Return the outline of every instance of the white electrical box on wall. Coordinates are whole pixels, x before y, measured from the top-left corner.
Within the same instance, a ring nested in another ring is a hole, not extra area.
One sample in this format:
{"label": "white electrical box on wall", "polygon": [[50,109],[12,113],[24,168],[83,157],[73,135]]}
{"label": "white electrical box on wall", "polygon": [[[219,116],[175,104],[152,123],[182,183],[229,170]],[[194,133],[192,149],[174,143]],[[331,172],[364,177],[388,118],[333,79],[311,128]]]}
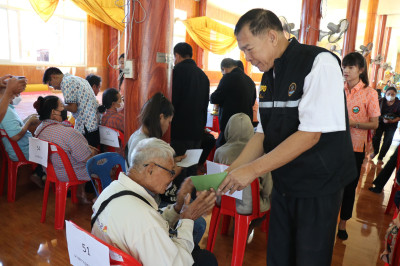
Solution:
{"label": "white electrical box on wall", "polygon": [[133,61],[131,60],[126,60],[125,64],[124,73],[124,78],[133,78],[134,75],[133,71],[134,73],[133,66]]}

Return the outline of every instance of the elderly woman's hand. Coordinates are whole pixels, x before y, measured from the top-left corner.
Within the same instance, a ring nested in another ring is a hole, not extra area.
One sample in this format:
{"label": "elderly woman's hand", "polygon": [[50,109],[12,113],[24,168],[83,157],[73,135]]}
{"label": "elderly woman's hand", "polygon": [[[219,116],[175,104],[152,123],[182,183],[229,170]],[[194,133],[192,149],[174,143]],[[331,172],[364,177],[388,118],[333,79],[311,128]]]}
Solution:
{"label": "elderly woman's hand", "polygon": [[197,196],[196,200],[194,200],[191,204],[190,201],[190,193],[185,196],[184,204],[182,208],[180,218],[183,219],[190,219],[195,220],[202,216],[203,215],[209,213],[212,209],[214,207],[216,199],[216,195],[214,191],[212,189],[209,191],[201,191]]}

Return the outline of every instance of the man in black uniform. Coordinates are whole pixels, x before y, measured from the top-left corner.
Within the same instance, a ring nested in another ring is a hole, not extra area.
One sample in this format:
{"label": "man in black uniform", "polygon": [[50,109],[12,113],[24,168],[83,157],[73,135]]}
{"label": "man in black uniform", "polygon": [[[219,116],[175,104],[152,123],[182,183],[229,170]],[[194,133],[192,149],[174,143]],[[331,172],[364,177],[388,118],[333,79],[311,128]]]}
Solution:
{"label": "man in black uniform", "polygon": [[253,122],[253,108],[256,98],[256,89],[255,84],[250,77],[246,75],[242,69],[237,66],[237,62],[230,58],[224,58],[221,63],[221,69],[223,76],[215,92],[210,95],[210,103],[219,105],[219,119],[220,133],[216,145],[217,148],[226,143],[224,132],[226,125],[231,116],[238,113],[244,113],[248,115]]}
{"label": "man in black uniform", "polygon": [[187,149],[191,149],[200,148],[201,140],[206,123],[207,117],[207,112],[209,97],[209,89],[210,85],[208,77],[205,74],[196,64],[192,58],[192,47],[186,43],[178,43],[174,48],[175,66],[173,71],[172,90],[172,101],[175,111],[171,126],[171,145],[178,156],[183,155]]}
{"label": "man in black uniform", "polygon": [[259,102],[260,123],[255,134],[236,161],[228,169],[229,174],[219,187],[219,193],[233,192],[242,189],[263,173],[271,171],[274,185],[271,197],[271,209],[267,255],[267,266],[282,265],[330,265],[331,261],[338,213],[344,186],[354,179],[356,171],[349,130],[340,63],[338,58],[326,50],[315,46],[302,45],[295,39],[286,40],[281,23],[275,14],[267,10],[253,9],[241,17],[236,25],[235,32],[239,47],[245,54],[247,60],[264,72],[260,87]]}

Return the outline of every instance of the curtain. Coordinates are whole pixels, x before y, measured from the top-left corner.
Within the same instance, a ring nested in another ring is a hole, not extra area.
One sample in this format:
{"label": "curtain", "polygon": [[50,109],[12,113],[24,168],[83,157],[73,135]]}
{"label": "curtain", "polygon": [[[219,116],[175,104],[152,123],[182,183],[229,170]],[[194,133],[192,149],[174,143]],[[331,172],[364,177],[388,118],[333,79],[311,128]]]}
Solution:
{"label": "curtain", "polygon": [[59,0],[30,0],[30,2],[33,8],[43,21],[47,22],[53,14],[58,4]]}
{"label": "curtain", "polygon": [[195,42],[198,45],[202,48],[213,53],[222,55],[228,53],[237,46],[236,38],[235,38],[233,29],[227,26],[221,24],[215,21],[210,18],[204,16],[202,17],[197,17],[188,19],[183,22],[190,36]]}
{"label": "curtain", "polygon": [[72,0],[75,4],[83,10],[89,15],[102,22],[105,24],[110,26],[120,31],[123,31],[125,27],[123,21],[125,16],[124,9],[124,1],[119,1],[117,2],[119,6],[116,5],[114,0],[110,1],[111,0]]}
{"label": "curtain", "polygon": [[[125,16],[124,7],[124,0],[117,1],[118,7],[114,0],[72,0],[75,4],[83,10],[89,15],[102,22],[120,31],[124,30],[125,27],[123,21]],[[31,5],[39,16],[46,22],[53,14],[58,4],[59,0],[30,0]]]}

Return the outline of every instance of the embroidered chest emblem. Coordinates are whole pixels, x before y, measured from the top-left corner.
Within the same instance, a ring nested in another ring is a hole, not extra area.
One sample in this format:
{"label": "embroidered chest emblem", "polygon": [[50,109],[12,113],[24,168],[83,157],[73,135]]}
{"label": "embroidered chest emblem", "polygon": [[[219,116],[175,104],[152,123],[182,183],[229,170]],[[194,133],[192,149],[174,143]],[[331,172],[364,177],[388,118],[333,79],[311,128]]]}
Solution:
{"label": "embroidered chest emblem", "polygon": [[360,112],[360,107],[356,106],[355,105],[352,109],[353,113],[356,114]]}
{"label": "embroidered chest emblem", "polygon": [[296,84],[297,83],[291,83],[288,90],[288,96],[290,97],[295,92],[297,87]]}
{"label": "embroidered chest emblem", "polygon": [[259,98],[264,98],[264,96],[267,90],[267,86],[265,85],[261,85],[260,88]]}

